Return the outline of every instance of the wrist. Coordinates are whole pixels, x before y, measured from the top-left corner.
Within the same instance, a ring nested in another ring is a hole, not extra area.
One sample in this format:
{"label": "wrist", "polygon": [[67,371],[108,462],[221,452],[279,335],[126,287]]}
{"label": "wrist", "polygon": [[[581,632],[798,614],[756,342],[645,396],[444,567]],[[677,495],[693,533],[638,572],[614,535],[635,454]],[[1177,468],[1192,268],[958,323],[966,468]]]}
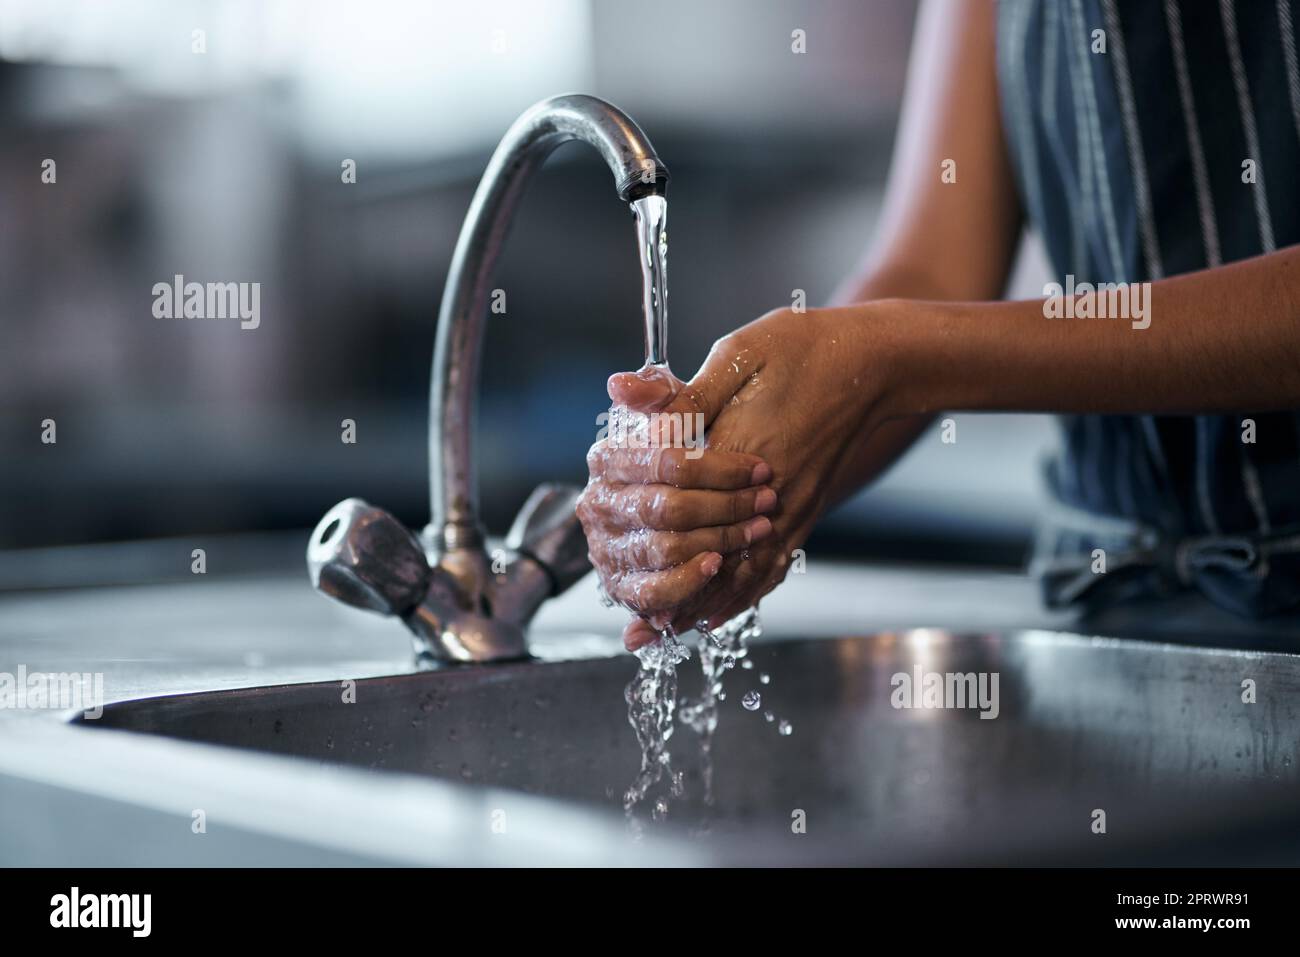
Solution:
{"label": "wrist", "polygon": [[852,307],[858,314],[858,326],[861,337],[859,375],[871,377],[877,397],[872,414],[878,422],[926,415],[952,407],[962,399],[961,378],[967,365],[959,353],[963,340],[956,327],[965,317],[966,304],[902,299],[887,299]]}

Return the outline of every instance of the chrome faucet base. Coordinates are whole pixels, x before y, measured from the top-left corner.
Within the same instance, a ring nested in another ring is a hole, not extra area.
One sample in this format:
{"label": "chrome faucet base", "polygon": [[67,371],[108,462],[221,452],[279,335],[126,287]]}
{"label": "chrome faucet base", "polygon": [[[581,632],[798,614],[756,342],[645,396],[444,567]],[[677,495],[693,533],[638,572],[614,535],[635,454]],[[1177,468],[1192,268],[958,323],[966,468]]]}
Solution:
{"label": "chrome faucet base", "polygon": [[[401,619],[411,633],[417,665],[424,668],[447,662],[479,662],[515,660],[527,657],[526,625],[542,602],[556,592],[552,574],[528,552],[522,538],[489,556],[485,550],[464,548],[430,554],[416,536],[389,513],[358,499],[347,499],[325,514],[311,537],[307,555],[310,578],[317,589],[344,603]],[[530,508],[520,515],[526,521]]]}

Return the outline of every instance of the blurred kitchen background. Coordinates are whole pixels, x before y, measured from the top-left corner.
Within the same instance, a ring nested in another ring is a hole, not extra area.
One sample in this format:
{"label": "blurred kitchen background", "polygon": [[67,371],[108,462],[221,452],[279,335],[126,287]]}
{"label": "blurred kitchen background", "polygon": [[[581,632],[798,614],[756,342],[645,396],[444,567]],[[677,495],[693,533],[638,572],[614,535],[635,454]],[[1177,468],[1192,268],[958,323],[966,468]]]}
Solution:
{"label": "blurred kitchen background", "polygon": [[[498,137],[530,103],[559,92],[584,91],[616,102],[639,122],[671,169],[669,351],[675,371],[689,376],[718,336],[806,290],[810,305],[822,302],[871,241],[897,118],[915,10],[911,0],[547,0],[432,2],[320,0],[0,0],[0,551],[0,588],[189,574],[191,547],[207,547],[209,572],[300,566],[307,531],[335,501],[354,494],[389,508],[415,528],[427,521],[426,414],[435,318],[452,249],[475,184]],[[507,292],[507,313],[489,319],[479,436],[485,519],[500,534],[533,485],[552,478],[582,482],[608,373],[641,364],[639,281],[631,218],[594,153],[573,144],[555,154],[525,197],[495,283]],[[930,436],[881,483],[827,520],[810,545],[825,554],[917,561],[1019,564],[1038,500],[1037,468],[1054,428],[1041,418],[960,416],[956,446]],[[154,319],[152,286],[178,274],[197,282],[260,282],[262,323]],[[1041,261],[1030,246],[1018,271],[1021,294],[1041,291]],[[114,544],[150,539],[175,545],[145,552]],[[57,420],[57,445],[41,444],[41,420]],[[344,418],[357,421],[356,445],[340,441]],[[806,31],[807,53],[792,53],[792,30]],[[56,160],[57,182],[41,183],[44,159]],[[343,160],[356,160],[357,183],[342,183]],[[192,52],[200,28],[207,52]]]}

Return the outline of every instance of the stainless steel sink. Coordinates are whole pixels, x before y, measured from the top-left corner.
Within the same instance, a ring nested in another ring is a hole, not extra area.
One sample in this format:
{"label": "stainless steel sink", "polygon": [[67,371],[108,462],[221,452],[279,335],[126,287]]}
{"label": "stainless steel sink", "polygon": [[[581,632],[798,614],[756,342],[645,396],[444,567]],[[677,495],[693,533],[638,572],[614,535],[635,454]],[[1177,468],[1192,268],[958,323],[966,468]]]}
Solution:
{"label": "stainless steel sink", "polygon": [[[686,770],[687,796],[673,805],[668,821],[650,827],[649,839],[687,836],[715,860],[762,863],[1233,863],[1300,860],[1300,657],[1099,639],[1043,632],[973,635],[914,631],[858,637],[760,642],[751,652],[753,670],[731,670],[712,751],[715,802],[703,804],[699,738],[680,724],[671,742],[675,765]],[[151,698],[112,704],[89,728],[113,728],[385,771],[405,772],[540,795],[602,815],[621,815],[621,797],[640,763],[622,694],[636,663],[624,658],[463,667],[356,682],[355,703],[346,703],[340,683],[302,684]],[[997,673],[999,695],[997,719],[982,719],[977,709],[897,709],[891,703],[891,677],[922,672]],[[683,693],[699,690],[695,660],[681,666]],[[759,711],[744,710],[739,699],[750,689],[763,695]],[[1254,681],[1256,703],[1243,703],[1243,682]],[[1097,810],[1105,813],[1105,833],[1096,833]],[[779,719],[792,723],[790,736],[778,733]],[[791,828],[802,815],[807,833]]]}

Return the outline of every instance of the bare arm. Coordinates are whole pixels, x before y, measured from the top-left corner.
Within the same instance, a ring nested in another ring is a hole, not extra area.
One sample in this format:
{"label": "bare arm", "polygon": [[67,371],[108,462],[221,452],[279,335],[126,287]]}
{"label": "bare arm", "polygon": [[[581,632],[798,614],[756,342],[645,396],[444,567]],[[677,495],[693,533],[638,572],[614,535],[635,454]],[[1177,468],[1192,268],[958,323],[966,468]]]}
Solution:
{"label": "bare arm", "polygon": [[[886,335],[898,345],[883,347],[896,356],[897,390],[889,405],[895,414],[908,415],[937,408],[1000,411],[1199,414],[1300,408],[1300,245],[1270,254],[1152,283],[1142,318],[1045,318],[1043,301],[948,304],[908,304],[915,321],[895,324]],[[873,317],[866,325],[880,327]]]}
{"label": "bare arm", "polygon": [[[835,306],[881,299],[964,300],[995,299],[1002,294],[1010,270],[1021,223],[1021,214],[1002,131],[995,64],[995,9],[991,0],[958,3],[928,0],[920,11],[910,60],[906,94],[887,185],[885,206],[875,245],[857,273],[846,280],[832,297]],[[886,423],[864,441],[832,479],[831,501],[842,500],[876,477],[906,451],[931,420],[929,415],[914,415]],[[946,159],[956,162],[957,183],[944,183],[940,176]]]}

